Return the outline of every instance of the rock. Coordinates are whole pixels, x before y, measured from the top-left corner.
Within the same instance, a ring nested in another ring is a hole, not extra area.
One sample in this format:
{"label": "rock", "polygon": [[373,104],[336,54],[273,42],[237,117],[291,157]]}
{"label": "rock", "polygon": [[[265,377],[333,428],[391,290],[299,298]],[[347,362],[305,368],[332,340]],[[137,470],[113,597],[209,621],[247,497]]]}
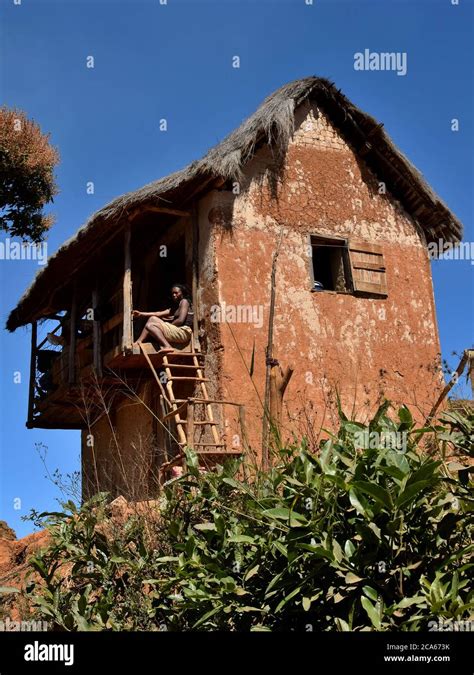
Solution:
{"label": "rock", "polygon": [[10,528],[6,522],[2,520],[0,520],[0,539],[4,539],[12,541],[17,539],[16,534],[12,528]]}

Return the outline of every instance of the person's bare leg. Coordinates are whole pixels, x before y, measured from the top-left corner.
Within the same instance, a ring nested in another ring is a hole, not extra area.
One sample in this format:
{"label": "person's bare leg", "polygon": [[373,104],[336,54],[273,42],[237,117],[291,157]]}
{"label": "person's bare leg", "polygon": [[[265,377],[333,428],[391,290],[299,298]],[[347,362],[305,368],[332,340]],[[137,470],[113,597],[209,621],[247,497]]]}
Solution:
{"label": "person's bare leg", "polygon": [[138,340],[137,339],[137,344],[144,341],[148,336],[152,337],[153,339],[157,341],[161,348],[161,351],[165,350],[171,352],[175,351],[166,338],[164,334],[160,325],[160,320],[155,317],[151,317],[147,322]]}
{"label": "person's bare leg", "polygon": [[136,341],[136,344],[140,343],[145,342],[148,336],[149,336],[149,332],[146,326],[145,326],[142,331],[139,337]]}

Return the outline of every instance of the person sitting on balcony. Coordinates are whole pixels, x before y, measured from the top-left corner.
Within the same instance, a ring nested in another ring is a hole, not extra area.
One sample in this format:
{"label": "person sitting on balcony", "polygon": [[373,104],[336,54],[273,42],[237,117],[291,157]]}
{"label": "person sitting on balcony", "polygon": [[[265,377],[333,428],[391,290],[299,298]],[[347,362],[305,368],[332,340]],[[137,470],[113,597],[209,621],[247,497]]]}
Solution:
{"label": "person sitting on balcony", "polygon": [[176,284],[171,287],[172,307],[162,311],[145,312],[134,309],[132,313],[133,318],[149,318],[135,344],[140,344],[154,339],[160,345],[161,351],[174,352],[170,342],[184,345],[189,343],[192,334],[193,318],[193,311],[191,297],[185,285]]}

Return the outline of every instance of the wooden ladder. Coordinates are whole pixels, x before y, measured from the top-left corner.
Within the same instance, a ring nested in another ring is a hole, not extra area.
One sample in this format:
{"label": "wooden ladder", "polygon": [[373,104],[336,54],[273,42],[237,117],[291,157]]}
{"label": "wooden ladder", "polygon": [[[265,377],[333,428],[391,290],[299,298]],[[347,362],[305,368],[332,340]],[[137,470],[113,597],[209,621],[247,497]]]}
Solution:
{"label": "wooden ladder", "polygon": [[[185,454],[185,448],[189,448],[202,458],[206,457],[215,458],[224,455],[242,455],[241,451],[231,450],[226,450],[226,444],[220,434],[219,425],[214,415],[213,404],[223,404],[227,402],[210,399],[206,385],[210,380],[205,377],[205,367],[200,361],[202,354],[197,351],[164,353],[162,357],[162,368],[166,375],[166,381],[164,386],[153,365],[144,345],[140,345],[142,351],[161,391],[161,395],[168,407],[168,411],[163,417],[162,421],[174,420],[176,428],[179,451],[176,456],[162,464],[160,468],[160,473],[163,478],[173,466],[184,464]],[[198,386],[200,395],[186,398],[176,398],[175,393],[175,386],[179,383],[194,383]],[[201,429],[200,437],[208,431],[211,437],[208,441],[194,440],[197,429]],[[196,406],[202,406],[202,419],[196,420]]]}

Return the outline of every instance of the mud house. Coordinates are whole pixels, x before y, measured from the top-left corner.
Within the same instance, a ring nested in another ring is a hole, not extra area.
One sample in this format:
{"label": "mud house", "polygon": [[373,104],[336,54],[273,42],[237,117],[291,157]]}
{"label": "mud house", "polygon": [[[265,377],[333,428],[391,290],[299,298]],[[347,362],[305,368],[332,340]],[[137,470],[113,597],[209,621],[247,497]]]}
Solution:
{"label": "mud house", "polygon": [[[312,77],[289,83],[268,97],[252,116],[200,160],[171,175],[118,198],[93,215],[85,225],[51,257],[8,318],[8,330],[32,324],[31,374],[28,427],[82,429],[84,495],[102,488],[118,493],[134,486],[140,497],[153,492],[160,476],[179,463],[184,446],[193,446],[204,464],[251,448],[260,453],[269,322],[273,327],[272,357],[293,370],[281,413],[283,434],[310,433],[335,423],[335,391],[339,392],[343,406],[363,421],[384,397],[408,404],[422,419],[443,384],[438,362],[440,350],[427,245],[432,241],[458,242],[463,234],[461,224],[394,144],[378,122],[355,106],[328,80]],[[190,286],[195,310],[192,342],[166,357],[152,342],[139,347],[134,342],[144,323],[131,318],[131,309],[154,310],[167,307],[169,286],[179,280]],[[275,260],[273,319],[270,323],[271,276]]]}

